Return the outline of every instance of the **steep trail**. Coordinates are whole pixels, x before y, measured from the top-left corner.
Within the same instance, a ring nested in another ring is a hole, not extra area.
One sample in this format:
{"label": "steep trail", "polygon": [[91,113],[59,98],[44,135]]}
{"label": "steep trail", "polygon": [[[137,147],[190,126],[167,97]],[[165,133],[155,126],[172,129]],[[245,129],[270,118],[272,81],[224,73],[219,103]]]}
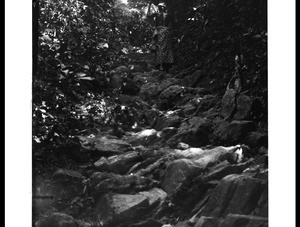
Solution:
{"label": "steep trail", "polygon": [[37,218],[36,226],[64,226],[117,226],[155,227],[214,226],[268,226],[268,169],[267,136],[263,128],[255,120],[255,110],[256,100],[252,100],[247,94],[237,94],[233,91],[219,91],[195,85],[205,79],[199,70],[191,74],[174,69],[167,73],[155,70],[151,64],[151,55],[136,54],[131,56],[132,61],[129,65],[116,67],[110,85],[121,88],[117,95],[120,106],[120,116],[128,116],[126,124],[115,124],[115,128],[99,128],[93,131],[89,130],[78,136],[81,147],[75,156],[83,162],[65,168],[55,169],[49,179],[37,179],[39,195],[52,195],[52,200],[35,199]]}

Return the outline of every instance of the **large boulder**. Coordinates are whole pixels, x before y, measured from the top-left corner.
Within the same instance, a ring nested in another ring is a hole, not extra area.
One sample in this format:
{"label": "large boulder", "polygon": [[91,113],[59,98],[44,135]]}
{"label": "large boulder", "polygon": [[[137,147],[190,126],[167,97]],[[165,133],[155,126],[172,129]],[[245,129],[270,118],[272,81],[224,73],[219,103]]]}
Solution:
{"label": "large boulder", "polygon": [[201,114],[203,112],[209,110],[209,109],[214,107],[220,103],[221,103],[220,97],[219,97],[215,95],[204,95],[203,97],[199,99],[197,106],[197,114]]}
{"label": "large boulder", "polygon": [[216,139],[228,144],[236,143],[240,142],[240,143],[245,141],[245,136],[246,138],[247,134],[255,130],[255,123],[252,121],[239,121],[235,120],[230,122],[225,120],[219,122],[214,126],[213,130],[213,134],[216,138]]}
{"label": "large boulder", "polygon": [[144,191],[137,194],[119,194],[109,193],[102,197],[98,204],[96,209],[98,213],[98,217],[102,222],[104,224],[109,224],[115,227],[115,224],[126,223],[126,222],[131,224],[138,221],[145,219],[145,214],[152,211],[161,204],[163,203],[167,196],[167,195],[162,189],[154,188],[148,191]]}
{"label": "large boulder", "polygon": [[124,174],[135,164],[140,160],[138,153],[134,151],[123,154],[112,156],[107,158],[103,157],[94,163],[94,166],[100,171],[111,171],[115,173]]}
{"label": "large boulder", "polygon": [[185,87],[177,85],[174,85],[170,86],[160,93],[159,100],[157,104],[159,109],[164,110],[170,109],[174,107],[176,101],[178,101],[178,99],[182,98],[186,90]]}
{"label": "large boulder", "polygon": [[37,227],[77,227],[79,226],[77,221],[71,216],[63,213],[57,213],[54,213],[38,221],[37,222],[35,225]]}
{"label": "large boulder", "polygon": [[247,227],[267,227],[268,225],[268,218],[250,215],[230,214],[228,214],[225,218],[221,218],[211,217],[201,216],[197,222],[193,227],[242,227],[240,226]]}
{"label": "large boulder", "polygon": [[223,118],[228,118],[233,116],[234,112],[236,109],[236,98],[237,92],[233,89],[228,89],[224,95],[222,99],[221,116],[225,117]]}
{"label": "large boulder", "polygon": [[231,118],[237,120],[249,120],[253,117],[257,116],[259,114],[260,110],[259,110],[261,105],[260,104],[259,99],[250,97],[242,93],[238,93],[233,89],[227,89],[222,99],[221,114],[224,118]]}
{"label": "large boulder", "polygon": [[202,78],[205,76],[203,71],[199,70],[198,70],[193,73],[193,74],[185,76],[182,82],[184,86],[191,87],[196,87]]}
{"label": "large boulder", "polygon": [[191,160],[185,159],[179,159],[174,161],[167,167],[167,168],[164,173],[164,174],[161,185],[165,192],[170,196],[174,195],[177,192],[184,182],[196,176],[204,170],[195,162]]}
{"label": "large boulder", "polygon": [[255,227],[268,227],[268,218],[250,215],[231,214],[228,214],[224,219],[220,221],[218,226],[221,227],[232,227],[236,226]]}
{"label": "large boulder", "polygon": [[111,87],[115,89],[121,89],[122,86],[125,79],[128,75],[130,71],[126,66],[120,66],[111,71],[110,84]]}
{"label": "large boulder", "polygon": [[109,192],[122,193],[128,193],[137,192],[145,190],[147,190],[152,187],[155,186],[155,182],[149,178],[132,174],[128,175],[120,175],[112,173],[98,172],[94,172],[90,178],[89,190],[90,189],[91,190],[91,194],[95,197],[99,198],[100,196],[105,194]]}
{"label": "large boulder", "polygon": [[84,136],[77,136],[80,140],[82,147],[88,151],[94,151],[92,152],[99,156],[103,156],[104,155],[109,156],[117,154],[121,154],[127,151],[131,148],[131,145],[127,142],[123,140],[117,139],[113,139],[101,135],[92,137]]}
{"label": "large boulder", "polygon": [[261,110],[260,111],[261,104],[257,98],[253,98],[243,94],[239,94],[236,98],[237,111],[233,117],[233,119],[240,120],[247,120],[257,116]]}
{"label": "large boulder", "polygon": [[149,200],[147,196],[139,194],[134,195],[128,194],[119,194],[109,193],[102,197],[97,206],[96,211],[98,214],[98,219],[101,224],[106,226],[107,225],[114,226],[114,224],[124,223],[126,222],[140,220],[145,210],[149,208]]}
{"label": "large boulder", "polygon": [[158,96],[160,92],[158,88],[159,87],[159,83],[157,82],[152,83],[152,81],[141,86],[140,90],[139,95],[143,100],[147,100],[148,101]]}
{"label": "large boulder", "polygon": [[200,215],[216,217],[221,217],[231,213],[238,214],[242,214],[249,215],[258,210],[258,203],[268,183],[266,179],[260,179],[253,177],[249,174],[232,174],[224,177],[218,185],[212,192],[211,196],[206,205],[203,209]]}
{"label": "large boulder", "polygon": [[268,136],[264,133],[256,132],[252,132],[250,133],[249,133],[246,139],[246,144],[250,146],[252,148],[257,148],[262,146],[267,147],[268,147]]}
{"label": "large boulder", "polygon": [[197,222],[194,226],[195,227],[217,227],[219,222],[219,219],[214,217],[211,217],[201,216]]}
{"label": "large boulder", "polygon": [[56,170],[52,177],[56,181],[60,181],[60,182],[64,181],[65,182],[72,182],[70,181],[77,182],[81,182],[84,178],[84,176],[79,172],[74,170],[64,169],[59,169],[57,170]]}
{"label": "large boulder", "polygon": [[174,135],[167,143],[171,146],[175,146],[180,142],[186,143],[192,146],[202,146],[207,145],[209,139],[209,135],[211,131],[212,125],[210,121],[208,119],[204,118],[197,117],[193,117],[187,121],[182,123],[178,130],[177,134]]}
{"label": "large boulder", "polygon": [[133,145],[133,146],[144,145],[142,146],[147,146],[151,145],[154,140],[158,138],[157,132],[158,133],[155,129],[146,129],[132,135],[130,139],[129,137],[129,143]]}

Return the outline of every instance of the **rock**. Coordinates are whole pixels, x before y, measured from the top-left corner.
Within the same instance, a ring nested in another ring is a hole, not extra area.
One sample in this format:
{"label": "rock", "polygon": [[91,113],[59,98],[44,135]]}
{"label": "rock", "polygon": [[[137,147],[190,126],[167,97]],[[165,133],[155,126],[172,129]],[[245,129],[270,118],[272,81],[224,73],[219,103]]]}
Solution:
{"label": "rock", "polygon": [[238,157],[242,154],[238,154],[237,152],[241,152],[243,151],[239,151],[243,148],[239,145],[235,146],[227,147],[219,146],[212,149],[208,149],[196,156],[195,162],[196,162],[203,168],[207,168],[212,166],[218,163],[226,160],[227,161],[231,163],[237,163],[243,161]]}
{"label": "rock", "polygon": [[38,221],[35,226],[38,227],[78,227],[78,223],[77,222],[72,216],[62,213],[54,213],[49,216]]}
{"label": "rock", "polygon": [[126,66],[120,66],[111,71],[111,75],[112,75],[110,79],[110,85],[112,88],[119,89],[121,88],[125,78],[126,78],[130,71]]}
{"label": "rock", "polygon": [[152,219],[153,218],[149,218],[146,220],[138,223],[132,224],[131,223],[130,227],[161,227],[163,225],[160,221]]}
{"label": "rock", "polygon": [[219,217],[224,216],[230,213],[239,214],[243,214],[247,215],[252,213],[256,208],[263,192],[267,184],[267,180],[258,179],[246,174],[236,175],[238,174],[232,174],[224,177],[213,191],[206,205],[203,209],[200,215],[205,216]]}
{"label": "rock", "polygon": [[221,116],[225,117],[223,118],[228,118],[232,117],[233,114],[236,109],[236,98],[237,92],[233,89],[227,89],[222,99]]}
{"label": "rock", "polygon": [[[153,83],[147,83],[141,86],[140,90],[139,95],[143,100],[151,101],[151,99],[153,99],[159,95],[160,91],[158,90],[159,84],[160,83],[157,82]],[[151,103],[150,101],[149,104]]]}
{"label": "rock", "polygon": [[252,148],[257,148],[262,146],[267,147],[268,143],[268,136],[265,134],[258,132],[250,132],[246,139],[246,144],[250,146]]}
{"label": "rock", "polygon": [[239,174],[241,173],[253,163],[253,159],[250,160],[244,163],[236,164],[232,165],[226,160],[211,168],[210,169],[208,173],[201,177],[203,182],[207,182],[211,181],[220,180],[224,177],[231,174]]}
{"label": "rock", "polygon": [[244,226],[247,227],[267,227],[268,225],[268,218],[261,217],[249,215],[232,214],[228,214],[223,220],[221,220],[218,226],[223,227]]}
{"label": "rock", "polygon": [[254,100],[248,96],[243,94],[239,94],[236,98],[237,112],[234,114],[233,119],[240,120],[248,120],[250,117],[252,112],[252,108]]}
{"label": "rock", "polygon": [[178,99],[183,96],[183,95],[185,91],[185,87],[177,85],[173,85],[167,88],[163,91],[161,93],[159,96],[159,100],[157,104],[159,109],[164,110],[170,109],[175,106],[174,105],[177,100]]}
{"label": "rock", "polygon": [[146,129],[142,131],[134,134],[133,135],[129,140],[129,143],[133,145],[134,146],[138,145],[149,146],[154,140],[158,138],[157,131],[154,129]]}
{"label": "rock", "polygon": [[136,73],[135,75],[134,73],[133,83],[136,85],[140,88],[141,88],[141,86],[149,82],[153,82],[153,80],[151,81],[149,81],[149,79],[145,74],[141,73]]}
{"label": "rock", "polygon": [[177,128],[173,127],[165,127],[161,132],[161,136],[165,139],[163,140],[167,140],[171,137],[177,133]]}
{"label": "rock", "polygon": [[221,103],[221,101],[219,97],[215,95],[207,95],[203,96],[200,100],[200,101],[197,106],[197,113],[202,112],[209,110],[209,109],[214,107],[220,103]]}
{"label": "rock", "polygon": [[98,214],[98,220],[104,225],[111,225],[119,223],[124,223],[129,221],[132,222],[142,219],[144,211],[149,208],[149,199],[144,195],[139,194],[135,195],[125,194],[119,194],[109,193],[102,197],[97,206],[96,211]]}
{"label": "rock", "polygon": [[260,107],[261,106],[259,100],[256,98],[252,98],[242,93],[238,93],[233,89],[228,89],[224,95],[222,99],[222,103],[221,114],[224,118],[232,118],[236,120],[248,120],[258,115]]}
{"label": "rock", "polygon": [[130,69],[125,66],[119,66],[117,67],[111,72],[116,74],[125,73],[129,73],[130,71]]}
{"label": "rock", "polygon": [[214,126],[213,130],[213,134],[216,138],[222,142],[229,144],[240,142],[244,141],[247,134],[255,130],[255,126],[254,122],[250,121],[237,121],[235,120],[231,122],[225,121],[221,121]]}
{"label": "rock", "polygon": [[153,126],[155,129],[160,131],[161,130],[167,127],[175,127],[177,128],[181,124],[182,118],[177,115],[173,115],[172,114],[168,115],[165,115],[161,117],[156,118],[156,120]]}
{"label": "rock", "polygon": [[72,170],[64,169],[59,169],[53,174],[53,178],[54,180],[63,181],[74,181],[81,182],[84,178],[84,177],[80,172]]}
{"label": "rock", "polygon": [[184,182],[197,175],[203,170],[196,162],[186,159],[180,159],[172,162],[167,168],[164,173],[164,174],[161,185],[165,192],[170,196],[171,196],[176,193]]}
{"label": "rock", "polygon": [[174,226],[177,227],[189,227],[190,225],[189,226],[188,221],[182,221],[178,223]]}
{"label": "rock", "polygon": [[128,78],[126,78],[125,81],[123,81],[121,88],[123,94],[132,95],[137,95],[139,93],[140,89],[133,81],[132,79]]}
{"label": "rock", "polygon": [[130,68],[131,72],[140,72],[144,71],[144,69],[141,65],[135,64],[137,65],[130,65]]}
{"label": "rock", "polygon": [[173,147],[175,144],[175,146],[180,142],[186,143],[192,146],[202,146],[207,145],[212,125],[210,121],[205,118],[195,117],[194,117],[185,122],[183,122],[179,128],[177,134],[172,137],[171,138],[169,142],[168,140],[168,144]]}
{"label": "rock", "polygon": [[108,155],[121,154],[130,149],[131,145],[125,141],[123,140],[115,139],[111,139],[101,135],[99,136],[91,137],[79,136],[79,138],[81,142],[82,147],[87,150],[96,152],[99,156],[102,155]]}
{"label": "rock", "polygon": [[154,125],[158,117],[160,117],[162,114],[162,112],[156,109],[153,108],[145,112],[147,122],[150,127],[154,128]]}
{"label": "rock", "polygon": [[109,192],[122,193],[129,193],[142,191],[147,190],[152,187],[155,186],[155,182],[149,178],[132,174],[128,175],[121,175],[110,173],[94,172],[90,178],[90,182],[89,187],[93,196],[98,198],[102,195]]}
{"label": "rock", "polygon": [[166,89],[173,85],[175,85],[179,83],[179,80],[175,78],[171,77],[171,78],[166,79],[161,82],[158,87],[158,89],[159,93],[160,93]]}
{"label": "rock", "polygon": [[166,192],[161,189],[157,188],[154,188],[148,191],[145,191],[138,193],[147,197],[149,201],[149,205],[152,206],[156,206],[163,203],[167,196]]}
{"label": "rock", "polygon": [[140,158],[137,152],[133,151],[124,154],[112,156],[108,158],[105,158],[103,157],[96,162],[95,161],[94,165],[98,170],[102,171],[106,170],[107,171],[111,171],[115,173],[123,174],[127,173],[130,168],[138,162],[139,162]]}
{"label": "rock", "polygon": [[211,217],[201,216],[197,222],[194,226],[195,227],[217,227],[218,225],[219,219],[214,217]]}
{"label": "rock", "polygon": [[198,70],[193,73],[193,74],[186,76],[185,77],[182,82],[183,82],[183,85],[189,87],[196,87],[202,78],[205,76],[203,71],[199,70]]}
{"label": "rock", "polygon": [[253,215],[264,217],[268,217],[268,189],[268,185],[266,182],[263,192],[261,194],[260,198],[255,209],[253,213]]}
{"label": "rock", "polygon": [[185,115],[190,115],[194,113],[197,109],[197,107],[191,104],[188,104],[183,107],[183,111]]}

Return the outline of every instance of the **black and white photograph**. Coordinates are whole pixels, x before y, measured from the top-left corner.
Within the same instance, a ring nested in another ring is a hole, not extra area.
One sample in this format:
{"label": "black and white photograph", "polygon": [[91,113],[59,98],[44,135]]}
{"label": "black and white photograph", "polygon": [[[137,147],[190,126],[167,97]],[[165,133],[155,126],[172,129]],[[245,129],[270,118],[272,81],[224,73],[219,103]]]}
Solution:
{"label": "black and white photograph", "polygon": [[[6,158],[12,159],[5,176],[10,186],[5,189],[16,202],[6,210],[13,211],[8,221],[9,226],[18,226],[49,227],[251,227],[286,226],[295,226],[294,202],[295,185],[286,183],[289,177],[294,181],[295,150],[294,137],[295,127],[295,97],[286,96],[295,91],[295,71],[294,59],[286,60],[287,57],[294,57],[295,50],[288,56],[276,50],[285,51],[295,40],[293,36],[287,36],[271,46],[274,26],[284,35],[288,22],[272,22],[270,15],[281,15],[280,10],[285,12],[284,5],[275,12],[270,10],[269,1],[265,0],[33,0],[25,4],[29,6],[29,42],[26,46],[29,88],[26,95],[16,87],[8,95],[19,101],[8,101],[5,111],[11,106],[17,107],[16,115],[10,116],[17,125],[9,134],[15,138],[4,146],[13,146],[13,150],[5,151]],[[11,68],[25,73],[16,58]],[[22,222],[18,217],[26,209],[26,221]],[[18,45],[22,45],[22,31],[20,26]],[[284,66],[282,71],[270,67],[279,64]],[[16,192],[16,188],[25,192],[26,198]],[[26,147],[17,137],[21,137],[30,146]],[[281,60],[277,64],[272,60],[274,55]],[[15,79],[11,76],[13,84],[23,81]],[[273,78],[280,81],[274,87]],[[280,140],[284,145],[273,145]],[[17,129],[27,128],[26,133]],[[17,21],[22,21],[22,16],[17,17]],[[13,201],[6,198],[6,204]],[[287,107],[292,101],[292,109]],[[279,190],[271,194],[272,189]]]}

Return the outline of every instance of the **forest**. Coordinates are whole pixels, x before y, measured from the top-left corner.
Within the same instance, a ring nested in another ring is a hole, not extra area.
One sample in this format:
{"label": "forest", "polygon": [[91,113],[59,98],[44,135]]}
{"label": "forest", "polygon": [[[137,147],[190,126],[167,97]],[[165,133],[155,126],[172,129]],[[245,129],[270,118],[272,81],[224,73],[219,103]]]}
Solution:
{"label": "forest", "polygon": [[157,69],[153,61],[154,53],[151,49],[152,34],[156,28],[154,21],[147,17],[147,10],[150,2],[155,8],[161,1],[129,0],[34,0],[32,5],[33,13],[32,135],[33,185],[33,225],[39,227],[190,227],[203,227],[207,226],[226,227],[238,226],[255,227],[268,226],[268,61],[267,0],[164,0],[169,13],[175,17],[170,40],[174,53],[175,62],[168,72]]}

